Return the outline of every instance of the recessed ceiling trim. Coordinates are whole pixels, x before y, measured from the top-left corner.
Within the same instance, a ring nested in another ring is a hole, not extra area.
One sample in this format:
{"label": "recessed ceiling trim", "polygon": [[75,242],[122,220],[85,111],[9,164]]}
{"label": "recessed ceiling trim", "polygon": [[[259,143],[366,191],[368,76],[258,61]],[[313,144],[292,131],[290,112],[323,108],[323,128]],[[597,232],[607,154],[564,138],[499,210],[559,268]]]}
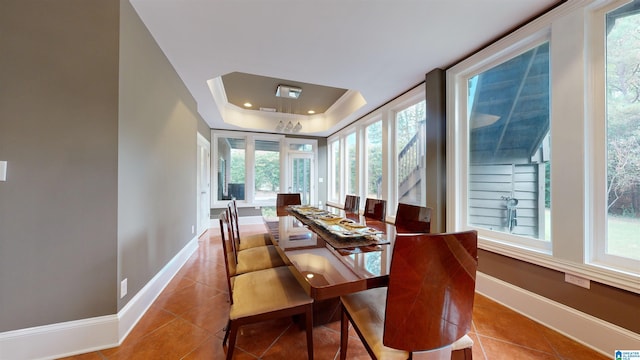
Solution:
{"label": "recessed ceiling trim", "polygon": [[267,132],[282,132],[275,129],[280,119],[286,123],[291,120],[295,125],[298,121],[302,127],[300,133],[317,136],[323,136],[335,126],[341,123],[347,123],[353,120],[354,112],[364,106],[366,102],[360,92],[352,90],[346,91],[324,114],[304,115],[277,112],[257,111],[243,108],[226,101],[226,94],[221,76],[207,81],[210,90],[224,123],[236,129]]}

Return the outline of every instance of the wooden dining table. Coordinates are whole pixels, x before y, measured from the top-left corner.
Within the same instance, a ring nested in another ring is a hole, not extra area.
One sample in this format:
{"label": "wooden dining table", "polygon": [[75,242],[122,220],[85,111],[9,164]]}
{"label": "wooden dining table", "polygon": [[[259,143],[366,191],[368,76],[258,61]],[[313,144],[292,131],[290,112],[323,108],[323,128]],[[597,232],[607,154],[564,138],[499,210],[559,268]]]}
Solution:
{"label": "wooden dining table", "polygon": [[310,207],[298,206],[277,209],[273,207],[262,208],[263,219],[274,245],[297,279],[309,295],[316,300],[332,299],[343,295],[368,289],[387,285],[393,242],[396,234],[395,225],[331,208],[323,209]]}

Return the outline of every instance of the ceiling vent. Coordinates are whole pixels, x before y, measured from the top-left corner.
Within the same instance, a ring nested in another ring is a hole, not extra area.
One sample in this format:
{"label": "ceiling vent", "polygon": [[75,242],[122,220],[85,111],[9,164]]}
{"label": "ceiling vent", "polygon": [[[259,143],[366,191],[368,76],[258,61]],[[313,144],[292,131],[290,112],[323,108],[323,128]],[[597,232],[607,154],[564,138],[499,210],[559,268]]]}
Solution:
{"label": "ceiling vent", "polygon": [[293,99],[298,99],[301,94],[302,90],[302,89],[297,87],[286,85],[278,85],[276,92],[276,96],[279,97]]}

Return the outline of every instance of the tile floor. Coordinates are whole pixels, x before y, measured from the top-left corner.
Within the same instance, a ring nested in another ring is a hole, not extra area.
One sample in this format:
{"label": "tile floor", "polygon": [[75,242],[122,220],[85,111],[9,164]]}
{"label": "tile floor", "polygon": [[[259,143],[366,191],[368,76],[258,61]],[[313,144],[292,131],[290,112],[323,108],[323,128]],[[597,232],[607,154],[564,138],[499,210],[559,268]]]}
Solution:
{"label": "tile floor", "polygon": [[[228,318],[227,286],[218,229],[210,229],[200,239],[198,249],[162,293],[120,346],[66,358],[75,360],[110,359],[225,359],[225,350],[222,346],[223,330]],[[584,359],[595,360],[608,358],[500,305],[478,294],[475,300],[471,336],[474,340],[473,353],[474,360],[523,359]],[[234,359],[279,359],[294,360],[306,358],[305,332],[288,318],[245,327],[239,333]],[[339,313],[337,300],[319,304],[316,320],[322,324],[314,326],[314,359],[329,360],[339,359]],[[369,359],[368,354],[354,332],[349,342],[348,359]],[[262,225],[244,225],[241,230],[242,235],[265,230]]]}

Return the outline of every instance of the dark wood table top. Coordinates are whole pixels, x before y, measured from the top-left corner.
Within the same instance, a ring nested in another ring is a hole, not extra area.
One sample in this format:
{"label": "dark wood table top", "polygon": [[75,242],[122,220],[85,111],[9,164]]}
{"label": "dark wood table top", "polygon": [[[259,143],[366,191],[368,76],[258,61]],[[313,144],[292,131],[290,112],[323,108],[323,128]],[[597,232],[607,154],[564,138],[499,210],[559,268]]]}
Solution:
{"label": "dark wood table top", "polygon": [[395,229],[394,225],[352,214],[346,214],[338,209],[329,210],[337,217],[350,219],[355,224],[366,226],[366,230],[375,231],[375,236],[359,237],[349,235],[337,236],[311,219],[289,209],[277,211],[275,207],[263,208],[263,218],[273,242],[283,258],[292,268],[296,277],[310,296],[317,300],[330,299],[346,294],[387,285]]}

